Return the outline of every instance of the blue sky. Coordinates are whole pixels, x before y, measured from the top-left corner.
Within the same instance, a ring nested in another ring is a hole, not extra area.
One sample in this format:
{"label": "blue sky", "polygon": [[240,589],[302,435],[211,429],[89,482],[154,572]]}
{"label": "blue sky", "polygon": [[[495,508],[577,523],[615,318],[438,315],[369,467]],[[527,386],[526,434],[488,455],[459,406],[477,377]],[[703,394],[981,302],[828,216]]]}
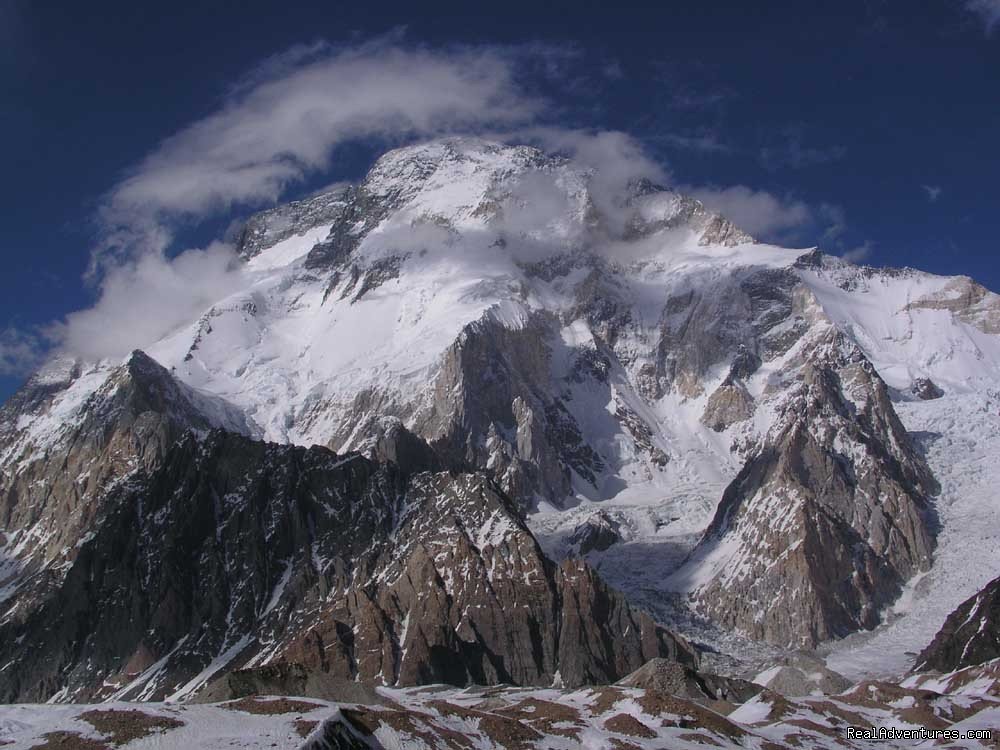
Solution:
{"label": "blue sky", "polygon": [[[203,248],[254,209],[360,175],[385,147],[447,132],[615,133],[662,167],[668,182],[690,191],[767,240],[822,248],[876,265],[907,265],[947,274],[967,274],[1000,291],[996,239],[1000,234],[1000,0],[954,0],[835,2],[573,4],[398,4],[265,2],[215,3],[36,2],[0,0],[0,81],[4,104],[0,127],[3,220],[0,224],[0,399],[6,398],[45,352],[92,331],[71,315],[136,284],[131,304],[150,304],[154,319],[184,314],[173,257],[187,248]],[[252,165],[219,149],[252,122]],[[167,274],[171,283],[142,287],[140,282]]]}

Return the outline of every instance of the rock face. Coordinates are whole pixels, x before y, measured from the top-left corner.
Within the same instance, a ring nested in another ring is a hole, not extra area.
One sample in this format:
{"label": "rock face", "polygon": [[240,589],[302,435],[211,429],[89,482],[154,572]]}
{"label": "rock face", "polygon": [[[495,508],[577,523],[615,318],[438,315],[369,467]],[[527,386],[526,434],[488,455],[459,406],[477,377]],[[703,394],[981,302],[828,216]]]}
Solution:
{"label": "rock face", "polygon": [[713,393],[709,399],[702,417],[702,422],[714,431],[719,432],[738,422],[744,421],[752,416],[753,410],[753,399],[744,385],[740,381],[733,378],[727,378]]}
{"label": "rock face", "polygon": [[571,472],[593,480],[604,468],[604,461],[585,440],[578,423],[558,394],[551,393],[551,320],[546,316],[530,316],[514,328],[495,315],[488,315],[465,328],[445,356],[434,386],[435,397],[429,409],[414,416],[413,427],[451,466],[472,466],[489,470],[504,489],[514,497],[530,499],[535,496],[560,502],[571,490]]}
{"label": "rock face", "polygon": [[619,682],[623,686],[643,689],[649,692],[690,699],[701,702],[728,701],[732,703],[742,703],[749,700],[762,691],[762,686],[743,680],[698,672],[679,663],[663,659],[653,659]]}
{"label": "rock face", "polygon": [[948,672],[981,664],[1000,657],[1000,579],[995,579],[974,596],[964,602],[948,616],[944,624],[933,640],[917,657],[915,671],[931,671]]}
{"label": "rock face", "polygon": [[351,191],[345,186],[307,199],[293,202],[255,215],[246,222],[237,240],[237,252],[243,258],[249,260],[279,243],[318,227],[334,223],[344,215],[351,197]]}
{"label": "rock face", "polygon": [[205,432],[217,426],[249,435],[254,429],[241,411],[219,398],[200,393],[175,380],[163,367],[138,350],[123,364],[108,372],[83,371],[73,363],[57,363],[33,377],[0,411],[0,519],[7,537],[6,554],[17,559],[19,566],[34,570],[43,565],[71,563],[78,542],[102,511],[101,496],[133,472],[157,466],[170,446],[188,431]]}
{"label": "rock face", "polygon": [[432,682],[550,684],[559,676],[567,685],[613,681],[653,657],[671,657],[695,665],[698,659],[692,648],[633,609],[581,562],[555,564],[546,559],[510,501],[487,479],[478,475],[416,474],[408,479],[395,467],[374,463],[357,454],[339,456],[326,449],[275,446],[216,429],[201,439],[189,433],[167,450],[158,468],[139,470],[110,489],[88,531],[58,577],[50,573],[21,580],[0,627],[0,654],[11,667],[0,674],[0,701],[44,700],[57,692],[76,700],[118,697],[147,699],[187,695],[223,668],[289,661],[342,678],[406,685]]}
{"label": "rock face", "polygon": [[1000,296],[994,293],[967,277],[956,277],[940,291],[909,304],[906,309],[915,310],[922,309],[947,310],[957,318],[985,333],[992,334],[1000,334]]}
{"label": "rock face", "polygon": [[933,381],[928,378],[916,378],[911,387],[911,393],[921,400],[932,400],[943,397],[944,393]]}
{"label": "rock face", "polygon": [[929,498],[937,487],[922,457],[914,450],[890,402],[888,389],[861,353],[838,332],[828,331],[802,340],[796,380],[775,424],[750,455],[743,469],[725,492],[712,521],[687,567],[711,578],[695,587],[694,596],[701,610],[725,625],[780,646],[807,647],[877,625],[879,609],[896,598],[904,581],[930,564],[934,527]]}
{"label": "rock face", "polygon": [[301,664],[278,663],[272,665],[232,671],[210,682],[193,697],[193,703],[216,703],[254,696],[287,696],[308,697],[351,704],[374,705],[384,701],[372,684],[334,678],[327,673],[307,669]]}
{"label": "rock face", "polygon": [[782,658],[777,666],[769,668],[755,677],[754,682],[784,696],[793,697],[812,695],[817,693],[828,695],[841,693],[850,687],[851,682],[838,673],[826,667],[822,659],[800,652]]}
{"label": "rock face", "polygon": [[623,541],[620,532],[620,524],[603,512],[597,512],[575,528],[569,542],[574,545],[577,553],[581,556],[585,556],[592,551],[604,551]]}

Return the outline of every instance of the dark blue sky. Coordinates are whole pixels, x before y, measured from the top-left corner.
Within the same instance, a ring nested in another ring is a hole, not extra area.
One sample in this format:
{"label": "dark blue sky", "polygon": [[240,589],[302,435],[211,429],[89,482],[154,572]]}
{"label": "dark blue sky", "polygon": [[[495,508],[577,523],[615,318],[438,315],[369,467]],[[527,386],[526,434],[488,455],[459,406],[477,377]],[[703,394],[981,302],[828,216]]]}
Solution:
{"label": "dark blue sky", "polygon": [[[975,14],[960,0],[837,2],[665,2],[642,5],[511,3],[414,4],[259,2],[161,3],[0,0],[0,82],[4,104],[0,127],[3,219],[0,223],[0,330],[10,342],[93,302],[96,291],[81,281],[95,237],[94,212],[107,191],[163,139],[216,110],[233,83],[269,56],[317,40],[349,45],[404,26],[406,43],[434,48],[448,45],[539,46],[551,50],[542,60],[560,71],[521,70],[523,86],[553,102],[556,122],[565,127],[622,130],[639,139],[679,184],[765,191],[788,206],[800,206],[810,219],[773,233],[773,239],[863,255],[872,264],[909,265],[941,273],[970,275],[997,291],[1000,287],[996,240],[1000,233],[1000,27],[988,34],[989,1]],[[362,173],[381,145],[369,142],[347,146],[333,171],[312,174],[288,195]],[[188,229],[182,239],[203,243],[232,218],[224,216]],[[0,400],[8,395],[24,374],[0,372]]]}

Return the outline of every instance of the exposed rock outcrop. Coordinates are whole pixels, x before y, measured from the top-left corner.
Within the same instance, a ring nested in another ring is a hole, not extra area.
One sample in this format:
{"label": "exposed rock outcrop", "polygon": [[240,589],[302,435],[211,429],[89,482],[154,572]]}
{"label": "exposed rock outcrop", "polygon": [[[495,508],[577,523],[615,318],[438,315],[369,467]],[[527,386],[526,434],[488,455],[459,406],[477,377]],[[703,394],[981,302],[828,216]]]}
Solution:
{"label": "exposed rock outcrop", "polygon": [[994,293],[967,277],[956,277],[945,286],[940,292],[908,304],[906,310],[945,310],[951,312],[958,319],[988,334],[1000,334],[1000,295]]}
{"label": "exposed rock outcrop", "polygon": [[978,593],[964,602],[949,615],[944,624],[933,640],[917,657],[914,671],[931,671],[948,672],[980,664],[1000,657],[1000,577],[990,582]]}
{"label": "exposed rock outcrop", "polygon": [[662,659],[653,659],[618,683],[624,686],[644,689],[650,692],[690,699],[701,702],[727,701],[731,703],[743,703],[762,691],[761,686],[741,679],[698,672],[690,667],[673,661]]}
{"label": "exposed rock outcrop", "polygon": [[243,413],[220,398],[203,394],[176,381],[169,372],[141,351],[136,351],[120,366],[109,372],[82,371],[78,365],[67,363],[34,376],[0,411],[0,522],[7,531],[9,552],[29,569],[59,559],[68,565],[78,550],[77,543],[101,513],[103,492],[136,471],[154,469],[174,442],[189,431],[205,432],[217,426],[249,435],[256,430]]}
{"label": "exposed rock outcrop", "polygon": [[796,697],[817,694],[830,695],[839,693],[850,687],[851,683],[842,675],[828,668],[821,659],[806,653],[798,652],[782,658],[777,666],[770,668],[754,677],[755,682],[783,696]]}
{"label": "exposed rock outcrop", "polygon": [[488,480],[477,475],[417,474],[408,479],[397,469],[354,454],[339,456],[325,449],[271,445],[215,430],[204,439],[186,436],[167,451],[159,468],[137,472],[111,489],[61,581],[35,577],[21,583],[0,626],[0,658],[13,667],[0,674],[0,701],[43,700],[61,690],[72,699],[108,697],[151,698],[188,694],[221,669],[288,661],[341,678],[405,685],[433,682],[551,684],[558,676],[567,686],[614,681],[651,658],[663,656],[697,664],[695,650],[633,609],[581,562],[551,563],[543,554],[512,503]]}
{"label": "exposed rock outcrop", "polygon": [[210,682],[193,697],[192,703],[214,703],[255,696],[292,696],[318,698],[324,700],[350,704],[373,705],[385,702],[373,685],[351,680],[338,679],[327,673],[308,669],[301,664],[289,663],[278,663],[273,665],[232,671]]}
{"label": "exposed rock outcrop", "polygon": [[782,646],[811,646],[877,624],[881,607],[894,600],[907,578],[929,566],[933,545],[934,523],[929,498],[938,488],[925,462],[912,445],[892,406],[886,386],[858,349],[831,330],[803,344],[798,383],[784,404],[778,420],[725,493],[714,518],[689,563],[689,571],[698,565],[710,579],[696,588],[695,598],[701,610],[725,626]]}
{"label": "exposed rock outcrop", "polygon": [[263,250],[296,235],[300,235],[318,226],[335,223],[344,213],[351,195],[349,188],[345,186],[338,189],[326,191],[313,197],[289,203],[254,215],[246,222],[237,239],[236,250],[241,257],[248,260],[254,258]]}
{"label": "exposed rock outcrop", "polygon": [[933,381],[928,378],[916,378],[913,382],[911,388],[911,393],[918,398],[922,400],[931,400],[941,398],[944,394],[943,390],[936,385]]}
{"label": "exposed rock outcrop", "polygon": [[753,413],[754,404],[753,399],[742,382],[730,377],[725,380],[712,394],[708,400],[702,418],[703,423],[716,432],[722,431],[734,424],[750,418]]}
{"label": "exposed rock outcrop", "polygon": [[604,551],[622,541],[619,524],[606,513],[599,511],[589,517],[582,523],[577,526],[569,540],[574,547],[576,554],[582,557],[593,551]]}
{"label": "exposed rock outcrop", "polygon": [[560,396],[551,389],[551,321],[547,315],[528,316],[523,325],[512,326],[492,315],[487,315],[467,328],[446,354],[435,383],[433,403],[413,416],[413,428],[453,467],[474,467],[491,472],[506,492],[529,503],[537,496],[559,504],[569,495],[572,471],[593,482],[606,465],[599,454],[588,444],[577,423]]}
{"label": "exposed rock outcrop", "polygon": [[731,360],[734,380],[755,372],[762,361],[768,361],[787,352],[809,327],[803,312],[809,301],[803,294],[800,278],[789,269],[765,269],[747,268],[734,272],[730,277],[708,283],[692,278],[689,289],[677,289],[667,298],[663,313],[654,365],[656,385],[648,395],[657,398],[674,389],[688,397],[696,397],[704,391],[703,380],[711,368]]}

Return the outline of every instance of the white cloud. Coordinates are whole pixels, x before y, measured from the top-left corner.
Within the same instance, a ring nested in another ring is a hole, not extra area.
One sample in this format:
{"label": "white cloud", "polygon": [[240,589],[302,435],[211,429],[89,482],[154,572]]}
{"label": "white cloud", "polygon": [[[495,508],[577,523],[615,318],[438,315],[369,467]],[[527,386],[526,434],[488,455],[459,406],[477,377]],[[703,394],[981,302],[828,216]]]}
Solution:
{"label": "white cloud", "polygon": [[439,51],[402,46],[395,34],[353,48],[331,49],[323,45],[299,47],[271,59],[234,87],[219,110],[166,139],[109,193],[99,213],[105,238],[95,253],[92,273],[137,251],[163,251],[171,241],[171,222],[200,218],[233,206],[273,202],[291,185],[328,166],[335,146],[355,138],[380,137],[389,141],[490,126],[509,126],[527,121],[539,113],[542,104],[522,94],[514,82],[514,53],[488,48]]}
{"label": "white cloud", "polygon": [[505,234],[512,236],[535,236],[552,234],[553,222],[562,221],[573,208],[570,197],[553,174],[539,171],[532,171],[520,176],[510,187],[510,196],[503,202],[500,221],[497,223]]}
{"label": "white cloud", "polygon": [[816,210],[817,219],[819,223],[825,226],[822,233],[822,237],[823,241],[833,243],[838,242],[847,229],[846,215],[843,209],[839,206],[827,203],[821,203]]}
{"label": "white cloud", "polygon": [[866,241],[859,246],[847,250],[841,253],[841,257],[845,260],[851,263],[860,263],[867,259],[871,254],[874,244],[870,241]]}
{"label": "white cloud", "polygon": [[215,243],[206,249],[187,250],[171,260],[157,253],[147,253],[109,271],[104,278],[97,303],[91,308],[70,314],[63,323],[57,324],[50,329],[50,336],[72,354],[91,360],[122,356],[133,349],[145,347],[182,325],[192,322],[212,304],[244,286],[244,272],[231,244]]}
{"label": "white cloud", "polygon": [[993,30],[1000,22],[1000,0],[966,0],[965,7],[970,11],[978,16],[984,24],[987,35],[992,34]]}
{"label": "white cloud", "polygon": [[937,201],[944,190],[939,186],[925,184],[920,186],[925,192],[929,201],[933,203]]}
{"label": "white cloud", "polygon": [[0,376],[23,376],[31,372],[42,360],[45,348],[43,341],[33,334],[19,330],[11,326],[0,331]]}
{"label": "white cloud", "polygon": [[658,184],[666,184],[670,178],[665,168],[649,157],[640,143],[628,134],[618,131],[590,131],[553,128],[533,128],[515,133],[515,139],[536,144],[547,152],[566,155],[580,167],[593,173],[588,188],[595,205],[608,223],[612,234],[620,233],[627,213],[619,202],[629,183],[637,179],[645,179]]}
{"label": "white cloud", "polygon": [[[238,207],[274,203],[293,184],[329,168],[336,146],[350,140],[376,138],[390,144],[445,134],[524,126],[545,110],[543,103],[525,94],[515,82],[516,71],[526,55],[543,59],[546,49],[458,48],[435,50],[405,45],[400,34],[391,34],[352,48],[333,48],[323,43],[299,46],[268,59],[229,90],[218,110],[165,139],[106,194],[97,216],[102,239],[93,252],[89,278],[99,281],[98,303],[50,327],[49,334],[60,348],[88,359],[114,357],[145,346],[198,317],[208,305],[241,286],[242,273],[229,246],[218,243],[204,250],[192,249],[170,258],[175,227]],[[22,361],[21,349],[10,346],[4,360]]]}
{"label": "white cloud", "polygon": [[535,143],[545,151],[567,155],[583,168],[594,170],[597,178],[608,186],[624,186],[627,181],[639,177],[646,178],[656,182],[664,182],[669,178],[663,166],[653,160],[646,154],[642,144],[631,136],[620,131],[591,131],[570,129],[537,127],[517,131],[514,136],[522,141]]}
{"label": "white cloud", "polygon": [[817,242],[851,262],[861,262],[870,255],[873,245],[868,241],[853,248],[844,241],[848,231],[846,214],[840,206],[824,202],[811,204],[790,196],[783,197],[764,190],[755,190],[743,185],[724,188],[682,187],[682,191],[700,200],[710,210],[721,214],[745,231],[762,241],[793,246],[805,242],[812,244]]}
{"label": "white cloud", "polygon": [[[234,208],[277,201],[290,185],[329,169],[337,145],[355,139],[374,138],[390,145],[447,134],[499,132],[504,140],[532,143],[551,153],[562,154],[591,173],[588,194],[604,221],[599,232],[619,237],[630,211],[621,202],[629,182],[641,178],[665,185],[671,181],[664,167],[651,159],[637,141],[623,132],[599,132],[537,126],[538,118],[549,112],[545,104],[525,94],[516,82],[525,53],[545,61],[545,49],[470,48],[435,50],[405,46],[394,34],[357,47],[333,49],[323,43],[295,48],[268,60],[230,89],[220,109],[164,140],[106,195],[99,216],[105,236],[92,264],[100,284],[97,303],[51,327],[48,336],[62,348],[87,360],[121,356],[134,348],[143,348],[195,319],[216,301],[245,286],[247,279],[229,244],[219,243],[169,257],[175,227]],[[806,226],[834,222],[824,205],[814,208],[799,200],[739,186],[689,191],[757,237],[778,239]],[[551,227],[551,217],[567,214],[566,195],[550,176],[534,175],[515,184],[511,197],[520,208],[505,215],[511,237],[520,238],[510,252],[529,259],[552,244],[584,242],[591,227]],[[380,242],[434,242],[410,227],[408,239],[385,232]]]}
{"label": "white cloud", "polygon": [[763,239],[785,236],[791,232],[816,223],[818,214],[807,204],[801,200],[780,197],[764,190],[754,190],[742,184],[726,188],[688,188],[686,192],[701,201],[708,209],[723,215],[738,226],[752,235]]}

